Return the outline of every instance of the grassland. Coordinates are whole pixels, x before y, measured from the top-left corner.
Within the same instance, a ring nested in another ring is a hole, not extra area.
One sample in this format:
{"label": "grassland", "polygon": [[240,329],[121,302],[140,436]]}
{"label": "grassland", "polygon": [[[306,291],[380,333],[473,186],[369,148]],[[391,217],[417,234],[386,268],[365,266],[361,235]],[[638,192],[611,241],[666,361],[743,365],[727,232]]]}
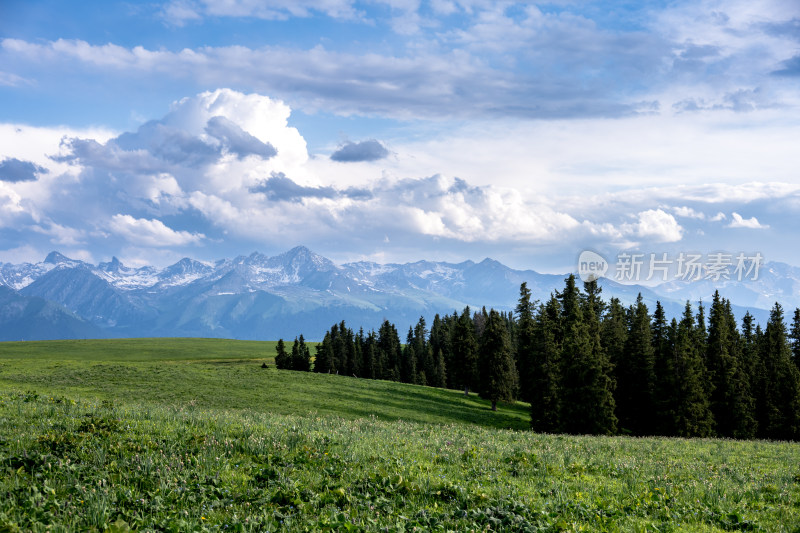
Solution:
{"label": "grassland", "polygon": [[259,368],[272,354],[271,345],[212,340],[144,340],[138,341],[79,341],[56,343],[0,343],[0,531],[415,531],[782,531],[800,531],[800,449],[797,444],[754,441],[607,438],[549,435],[495,428],[526,426],[525,405],[502,406],[493,414],[485,402],[453,392],[396,384]]}

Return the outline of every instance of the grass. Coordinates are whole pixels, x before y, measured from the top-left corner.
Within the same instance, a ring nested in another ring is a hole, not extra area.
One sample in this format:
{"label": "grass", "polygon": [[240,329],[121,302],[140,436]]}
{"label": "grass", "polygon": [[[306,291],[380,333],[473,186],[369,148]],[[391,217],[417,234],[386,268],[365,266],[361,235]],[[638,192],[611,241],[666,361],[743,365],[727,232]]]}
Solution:
{"label": "grass", "polygon": [[258,357],[237,361],[236,357],[182,358],[177,352],[160,360],[154,347],[148,356],[119,357],[113,345],[89,348],[92,358],[81,362],[75,343],[63,359],[44,342],[27,358],[7,354],[8,344],[0,347],[0,531],[487,531],[800,531],[800,449],[797,444],[774,442],[544,435],[492,427],[523,420],[524,405],[501,406],[502,412],[492,413],[484,401],[420,387],[258,368]]}

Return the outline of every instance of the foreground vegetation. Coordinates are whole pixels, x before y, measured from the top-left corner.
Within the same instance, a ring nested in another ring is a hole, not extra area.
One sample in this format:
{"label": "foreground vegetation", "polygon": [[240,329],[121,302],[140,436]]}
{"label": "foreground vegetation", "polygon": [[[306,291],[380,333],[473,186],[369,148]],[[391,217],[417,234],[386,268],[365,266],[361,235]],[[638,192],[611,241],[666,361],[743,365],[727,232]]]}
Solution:
{"label": "foreground vegetation", "polygon": [[489,402],[454,391],[390,382],[277,370],[267,356],[275,353],[275,343],[242,343],[220,340],[146,339],[142,340],[0,343],[0,532],[11,531],[416,531],[800,531],[800,447],[793,443],[729,440],[566,436],[531,433],[527,404],[502,404],[492,413]]}
{"label": "foreground vegetation", "polygon": [[56,396],[0,392],[0,530],[5,531],[346,531],[370,530],[651,531],[797,531],[800,525],[800,453],[796,445],[784,443],[609,437],[568,437],[489,429],[463,424],[435,425],[364,418],[349,420],[334,416],[286,416],[248,410],[231,411],[201,408],[191,404],[161,406],[150,403],[97,401],[76,396]]}

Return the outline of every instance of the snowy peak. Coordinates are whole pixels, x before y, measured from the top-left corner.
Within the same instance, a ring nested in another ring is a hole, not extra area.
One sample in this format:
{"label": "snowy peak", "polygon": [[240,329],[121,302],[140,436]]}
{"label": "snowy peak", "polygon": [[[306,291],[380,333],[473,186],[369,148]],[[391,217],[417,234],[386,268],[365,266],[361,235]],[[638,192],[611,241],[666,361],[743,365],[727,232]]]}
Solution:
{"label": "snowy peak", "polygon": [[63,263],[73,263],[77,262],[73,260],[56,251],[52,251],[45,257],[44,263],[48,264],[57,265]]}

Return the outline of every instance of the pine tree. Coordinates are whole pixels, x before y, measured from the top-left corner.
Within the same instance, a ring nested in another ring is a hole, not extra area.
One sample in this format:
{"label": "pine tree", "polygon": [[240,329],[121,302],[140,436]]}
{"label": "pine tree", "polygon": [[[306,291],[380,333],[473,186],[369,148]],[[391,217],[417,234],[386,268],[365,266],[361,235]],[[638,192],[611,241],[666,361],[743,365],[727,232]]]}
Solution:
{"label": "pine tree", "polygon": [[305,342],[302,333],[299,337],[295,339],[292,349],[290,362],[289,363],[289,368],[293,370],[304,371],[310,371],[310,352]]}
{"label": "pine tree", "polygon": [[729,304],[715,290],[709,314],[709,325],[706,349],[706,361],[712,385],[711,399],[711,408],[716,424],[716,431],[719,436],[738,438],[748,438],[754,435],[756,427],[754,412],[754,405],[748,379],[744,370],[736,326]]}
{"label": "pine tree", "polygon": [[646,435],[654,433],[655,403],[655,390],[654,353],[649,313],[640,293],[635,305],[630,308],[628,314],[628,332],[622,360],[616,372],[617,380],[616,401],[620,427],[636,435]]}
{"label": "pine tree", "polygon": [[275,360],[276,368],[280,369],[284,369],[289,368],[290,358],[286,351],[285,346],[283,339],[279,339],[276,348],[276,355]]}
{"label": "pine tree", "polygon": [[477,387],[478,383],[478,345],[469,307],[465,307],[453,329],[451,342],[453,353],[453,366],[450,370],[458,387],[463,387],[465,396],[469,396],[469,391]]}
{"label": "pine tree", "polygon": [[563,338],[561,359],[562,367],[560,414],[562,429],[568,433],[612,434],[616,432],[617,420],[614,413],[615,405],[613,394],[614,384],[609,374],[610,366],[602,349],[599,334],[599,321],[591,305],[581,306],[580,294],[575,285],[574,274],[567,278],[564,291],[559,294],[563,315]]}
{"label": "pine tree", "polygon": [[497,401],[512,401],[517,387],[517,375],[507,328],[500,314],[496,310],[491,310],[481,339],[480,352],[483,379],[480,396],[491,401],[493,411],[496,411]]}
{"label": "pine tree", "polygon": [[665,310],[658,300],[653,315],[651,328],[654,357],[654,420],[653,433],[661,435],[672,435],[674,431],[674,419],[676,382],[674,364],[674,337],[670,334],[670,330],[677,330],[677,323],[671,328],[667,323]]}
{"label": "pine tree", "polygon": [[761,347],[761,355],[764,365],[765,376],[764,407],[763,418],[759,422],[761,436],[772,439],[791,439],[795,440],[800,438],[800,373],[791,360],[791,348],[788,342],[782,307],[777,302],[770,312],[770,318],[763,336]]}
{"label": "pine tree", "polygon": [[674,362],[676,382],[674,416],[675,434],[682,437],[706,437],[713,435],[714,421],[710,406],[709,396],[710,384],[701,353],[701,349],[696,342],[697,334],[691,305],[687,300],[683,316],[677,328],[674,346]]}
{"label": "pine tree", "polygon": [[520,396],[526,402],[532,402],[533,386],[533,362],[535,346],[535,325],[533,315],[533,305],[531,301],[531,292],[527,287],[527,282],[522,282],[520,289],[520,296],[516,310],[517,316],[516,339],[516,361],[519,378]]}
{"label": "pine tree", "polygon": [[406,339],[406,344],[403,348],[402,352],[401,369],[401,381],[407,383],[415,383],[418,377],[418,360],[415,352],[414,331],[412,327],[409,328]]}
{"label": "pine tree", "polygon": [[378,331],[378,356],[382,363],[383,373],[380,379],[385,379],[398,382],[401,378],[400,366],[401,356],[401,345],[399,336],[396,327],[385,319]]}
{"label": "pine tree", "polygon": [[314,372],[319,373],[330,373],[332,369],[333,352],[330,332],[326,332],[322,342],[315,347],[316,354],[314,364]]}
{"label": "pine tree", "polygon": [[552,295],[547,304],[540,306],[535,319],[533,337],[534,345],[531,350],[529,367],[529,389],[531,409],[531,426],[534,431],[554,433],[560,429],[560,367],[561,337],[559,329],[560,315],[560,307],[557,299]]}
{"label": "pine tree", "polygon": [[800,308],[796,308],[793,315],[792,325],[789,333],[789,337],[791,340],[791,346],[792,358],[796,366],[800,369]]}

